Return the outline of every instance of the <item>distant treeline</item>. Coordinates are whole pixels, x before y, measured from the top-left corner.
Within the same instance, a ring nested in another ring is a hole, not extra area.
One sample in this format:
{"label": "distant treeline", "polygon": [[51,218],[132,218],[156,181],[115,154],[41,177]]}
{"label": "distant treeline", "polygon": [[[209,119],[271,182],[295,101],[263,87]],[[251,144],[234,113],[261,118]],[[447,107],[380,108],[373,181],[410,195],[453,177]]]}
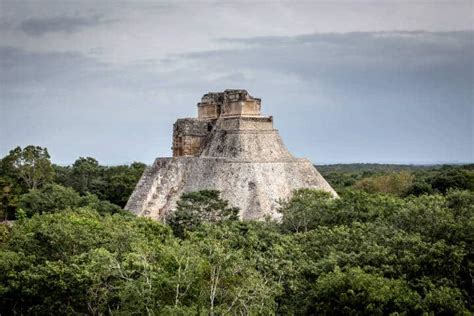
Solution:
{"label": "distant treeline", "polygon": [[422,170],[436,170],[455,167],[459,167],[463,169],[474,170],[474,164],[389,164],[367,163],[350,163],[346,164],[336,164],[314,165],[320,170],[326,172],[338,172],[349,173],[360,172],[379,173],[408,171],[412,172]]}
{"label": "distant treeline", "polygon": [[445,193],[450,189],[459,189],[474,190],[474,164],[456,165],[402,165],[380,164],[337,164],[333,165],[325,165],[315,166],[326,179],[339,193],[349,189],[357,189],[372,193],[388,193],[400,196],[404,196],[437,193]]}

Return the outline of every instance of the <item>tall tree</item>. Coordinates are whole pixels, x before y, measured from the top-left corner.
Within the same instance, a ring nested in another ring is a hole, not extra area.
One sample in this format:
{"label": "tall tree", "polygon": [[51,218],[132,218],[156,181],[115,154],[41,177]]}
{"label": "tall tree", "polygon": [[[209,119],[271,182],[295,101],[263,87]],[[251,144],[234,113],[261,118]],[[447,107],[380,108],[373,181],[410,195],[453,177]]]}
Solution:
{"label": "tall tree", "polygon": [[183,237],[186,230],[193,230],[204,222],[214,223],[229,220],[237,220],[238,216],[239,208],[229,206],[229,202],[220,198],[220,192],[216,190],[201,190],[203,191],[192,192],[183,194],[177,204],[177,209],[168,215],[167,220],[176,235],[176,236]]}
{"label": "tall tree", "polygon": [[13,219],[22,191],[20,186],[12,178],[0,176],[0,220],[4,220]]}
{"label": "tall tree", "polygon": [[75,161],[72,167],[73,187],[75,190],[82,194],[89,192],[97,194],[99,193],[101,187],[103,186],[101,174],[102,168],[96,159],[89,157],[81,157]]}
{"label": "tall tree", "polygon": [[6,174],[19,179],[23,182],[27,189],[35,189],[51,181],[54,176],[54,170],[51,164],[50,157],[47,149],[37,146],[29,145],[23,149],[19,146],[9,152],[10,153],[2,159],[2,169]]}
{"label": "tall tree", "polygon": [[126,165],[107,167],[105,170],[104,180],[106,183],[104,190],[104,194],[103,198],[122,207],[125,206],[144,170],[146,165],[142,163],[135,162],[130,165]]}
{"label": "tall tree", "polygon": [[282,215],[282,219],[281,226],[284,231],[295,232],[305,232],[312,229],[320,224],[324,213],[327,213],[331,207],[333,200],[332,196],[328,192],[312,189],[296,189],[291,197],[291,199],[279,201],[280,205],[278,210]]}

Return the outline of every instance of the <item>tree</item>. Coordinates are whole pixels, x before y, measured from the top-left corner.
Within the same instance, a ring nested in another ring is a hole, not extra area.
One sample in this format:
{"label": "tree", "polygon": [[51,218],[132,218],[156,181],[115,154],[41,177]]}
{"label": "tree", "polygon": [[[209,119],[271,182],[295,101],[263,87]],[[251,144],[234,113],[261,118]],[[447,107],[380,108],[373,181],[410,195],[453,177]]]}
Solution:
{"label": "tree", "polygon": [[55,184],[50,184],[39,190],[30,190],[30,192],[21,196],[19,204],[19,208],[25,211],[27,216],[30,217],[36,214],[51,213],[80,206],[81,201],[81,197],[77,192],[70,188],[68,188]]}
{"label": "tree", "polygon": [[[304,291],[299,291],[304,278],[297,270],[307,265],[304,259],[299,246],[291,234],[281,234],[278,224],[274,222],[246,221],[228,221],[217,224],[204,224],[186,236],[186,240],[195,244],[199,244],[201,249],[206,249],[205,254],[213,257],[214,268],[219,268],[219,260],[225,261],[219,272],[219,280],[223,282],[217,286],[218,301],[223,304],[221,295],[225,296],[229,302],[234,302],[233,314],[237,314],[239,304],[250,305],[248,302],[253,300],[252,304],[258,309],[252,314],[275,314],[274,307],[278,315],[296,314],[292,304],[298,305],[300,297],[305,297]],[[242,271],[244,267],[257,270],[260,278],[245,277],[246,281],[242,284]],[[264,300],[262,296],[272,296],[275,302],[269,302],[268,298]],[[221,254],[223,258],[215,257],[219,252],[220,247],[224,248]],[[207,277],[211,276],[216,281],[216,274],[206,274]],[[233,278],[231,282],[224,280],[223,276],[228,279]],[[209,303],[209,299],[205,296],[205,304]],[[232,294],[233,290],[237,295]]]}
{"label": "tree", "polygon": [[304,232],[314,228],[321,222],[321,218],[323,213],[327,212],[328,208],[330,208],[333,199],[330,193],[318,190],[310,189],[299,189],[294,191],[292,197],[286,201],[280,201],[280,207],[278,210],[282,215],[282,219],[281,226],[284,230],[292,232]]}
{"label": "tree", "polygon": [[217,230],[210,226],[184,241],[174,238],[168,226],[149,219],[116,215],[100,216],[97,212],[86,208],[34,216],[30,219],[15,224],[0,248],[0,314],[52,314],[56,315],[79,314],[146,314],[151,315],[174,314],[220,315],[227,314],[272,314],[274,310],[274,290],[266,277],[257,270],[254,258],[246,256],[243,250],[233,248],[234,231],[225,227],[226,222]]}
{"label": "tree", "polygon": [[105,173],[104,180],[106,184],[104,187],[103,198],[122,207],[124,207],[133,191],[144,170],[146,165],[142,163],[134,162],[130,166],[126,165],[109,167],[105,169]]}
{"label": "tree", "polygon": [[72,167],[68,166],[61,166],[53,165],[56,172],[55,182],[64,186],[73,188],[82,195],[89,193],[95,194],[102,200],[106,200],[121,207],[125,206],[138,181],[143,173],[146,166],[144,163],[135,162],[130,165],[110,166],[101,166],[96,159],[89,157],[85,158],[81,157],[75,161]]}
{"label": "tree", "polygon": [[21,188],[14,179],[7,177],[0,176],[0,220],[4,220],[13,219],[22,191]]}
{"label": "tree", "polygon": [[[0,315],[19,314],[60,315],[81,314],[100,315],[122,310],[124,314],[147,314],[145,300],[155,303],[150,306],[153,313],[159,314],[159,308],[167,303],[165,293],[175,290],[163,282],[173,270],[165,266],[159,253],[163,247],[167,247],[168,241],[173,239],[170,229],[162,224],[148,219],[113,215],[100,216],[97,212],[87,208],[35,216],[30,219],[16,223],[0,249]],[[153,284],[150,298],[142,296],[138,306],[133,306],[121,295],[126,288],[133,289],[135,293],[148,287],[151,281]]]}
{"label": "tree", "polygon": [[341,271],[337,266],[334,271],[320,276],[315,283],[309,298],[308,312],[312,312],[325,315],[331,314],[340,315],[386,315],[394,313],[411,314],[421,314],[420,303],[421,299],[418,293],[410,289],[406,281],[402,280],[394,280],[364,272],[361,268],[352,268],[347,271]]}
{"label": "tree", "polygon": [[474,190],[474,172],[460,169],[453,169],[449,168],[434,176],[431,180],[431,184],[434,189],[442,193],[446,193],[450,189]]}
{"label": "tree", "polygon": [[[401,195],[396,189],[386,193],[353,191],[341,181],[340,199],[334,199],[327,193],[307,189],[299,190],[281,205],[281,221],[237,221],[239,211],[221,198],[218,191],[209,190],[184,194],[167,220],[169,225],[123,212],[115,205],[105,200],[124,202],[144,169],[144,164],[108,167],[101,166],[92,158],[81,158],[74,176],[71,168],[55,166],[57,184],[47,183],[30,190],[5,159],[0,165],[0,185],[3,189],[0,202],[0,210],[16,216],[17,221],[0,224],[0,314],[35,314],[200,315],[229,315],[233,314],[270,315],[344,314],[361,315],[401,314],[470,315],[474,310],[472,278],[474,267],[474,192],[470,189],[461,191],[452,187],[468,187],[474,166],[409,169],[415,178],[410,190]],[[380,177],[381,171],[400,172],[399,167],[381,166],[361,166],[367,170],[351,171],[353,181]],[[81,195],[72,188],[76,179],[87,187]],[[377,180],[381,187],[400,188],[395,182]]]}
{"label": "tree", "polygon": [[54,182],[58,184],[62,185],[66,187],[73,187],[74,178],[73,178],[72,174],[72,170],[71,166],[62,166],[54,164],[51,166],[53,166],[55,173]]}
{"label": "tree", "polygon": [[54,176],[54,170],[51,165],[50,156],[46,148],[31,145],[24,148],[18,147],[10,151],[8,155],[2,159],[2,169],[7,173],[21,180],[27,189],[35,189],[51,181]]}
{"label": "tree", "polygon": [[193,230],[204,222],[214,223],[229,220],[237,220],[238,218],[239,209],[235,207],[229,207],[229,202],[220,198],[220,192],[215,190],[203,190],[200,191],[183,194],[177,204],[177,208],[168,215],[166,221],[170,225],[177,236],[183,237],[186,230]]}
{"label": "tree", "polygon": [[[242,238],[246,237],[240,230],[247,226],[236,221],[226,221],[218,223],[204,223],[194,231],[188,234],[182,245],[196,245],[196,251],[204,258],[202,280],[201,287],[198,292],[197,300],[201,307],[202,312],[209,315],[224,315],[228,314],[239,315],[269,315],[274,314],[275,306],[274,299],[280,288],[272,281],[272,276],[261,271],[263,262],[257,261],[260,253],[255,249],[251,250],[253,242],[246,243]],[[276,254],[269,250],[269,255]],[[252,229],[251,224],[246,227]]]}
{"label": "tree", "polygon": [[411,187],[414,180],[414,178],[412,174],[403,170],[402,172],[385,174],[373,177],[364,178],[358,181],[354,184],[354,188],[358,189],[363,190],[369,193],[387,193],[396,195],[400,196],[404,196]]}
{"label": "tree", "polygon": [[81,194],[84,194],[88,192],[101,196],[105,183],[102,179],[102,174],[103,168],[101,167],[96,159],[89,157],[81,157],[74,162],[71,171],[71,176],[73,177],[72,186],[75,190]]}
{"label": "tree", "polygon": [[406,191],[406,195],[413,195],[417,196],[425,194],[431,194],[433,193],[433,189],[431,185],[431,184],[421,180],[416,180],[418,181],[413,182],[410,188]]}
{"label": "tree", "polygon": [[119,212],[121,208],[108,202],[99,200],[96,195],[90,194],[82,196],[71,188],[64,187],[57,184],[50,184],[39,190],[30,190],[30,192],[20,197],[19,206],[25,212],[28,218],[36,214],[51,213],[79,207],[83,207],[87,206],[103,214],[107,213],[111,214]]}

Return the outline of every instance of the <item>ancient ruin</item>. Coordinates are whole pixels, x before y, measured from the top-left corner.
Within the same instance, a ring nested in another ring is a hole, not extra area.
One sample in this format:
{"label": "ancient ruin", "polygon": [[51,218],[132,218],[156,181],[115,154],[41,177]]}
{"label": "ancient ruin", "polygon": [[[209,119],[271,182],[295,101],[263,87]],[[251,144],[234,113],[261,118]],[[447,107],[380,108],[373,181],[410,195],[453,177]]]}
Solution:
{"label": "ancient ruin", "polygon": [[273,118],[261,116],[261,100],[253,97],[245,90],[226,90],[222,92],[205,94],[198,105],[198,118],[178,119],[174,125],[173,136],[173,158],[157,158],[153,164],[145,170],[126,206],[127,209],[141,216],[146,216],[156,219],[162,219],[173,209],[182,193],[207,189],[215,189],[220,191],[223,198],[228,200],[230,204],[240,208],[240,217],[244,219],[262,219],[268,216],[277,220],[278,200],[290,197],[293,190],[300,188],[313,188],[323,190],[337,196],[336,192],[331,187],[308,160],[295,158],[285,147],[277,131],[273,126]]}

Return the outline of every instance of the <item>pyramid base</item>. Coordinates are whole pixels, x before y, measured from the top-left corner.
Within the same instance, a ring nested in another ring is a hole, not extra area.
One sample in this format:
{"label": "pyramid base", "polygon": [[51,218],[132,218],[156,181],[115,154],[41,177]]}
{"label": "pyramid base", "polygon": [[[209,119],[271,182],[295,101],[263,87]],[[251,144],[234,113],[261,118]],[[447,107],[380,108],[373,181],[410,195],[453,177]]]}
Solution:
{"label": "pyramid base", "polygon": [[235,206],[240,208],[239,216],[243,219],[255,219],[259,220],[269,217],[273,219],[279,219],[280,215],[277,211],[279,205],[277,200],[290,198],[293,190],[301,188],[312,188],[329,192],[337,198],[337,194],[315,168],[308,159],[293,159],[273,161],[248,161],[225,158],[187,157],[176,157],[174,158],[158,158],[151,167],[147,168],[137,185],[125,208],[140,216],[145,216],[157,219],[162,219],[176,207],[176,202],[183,193],[209,189],[219,190],[223,199],[228,200],[231,206]]}

